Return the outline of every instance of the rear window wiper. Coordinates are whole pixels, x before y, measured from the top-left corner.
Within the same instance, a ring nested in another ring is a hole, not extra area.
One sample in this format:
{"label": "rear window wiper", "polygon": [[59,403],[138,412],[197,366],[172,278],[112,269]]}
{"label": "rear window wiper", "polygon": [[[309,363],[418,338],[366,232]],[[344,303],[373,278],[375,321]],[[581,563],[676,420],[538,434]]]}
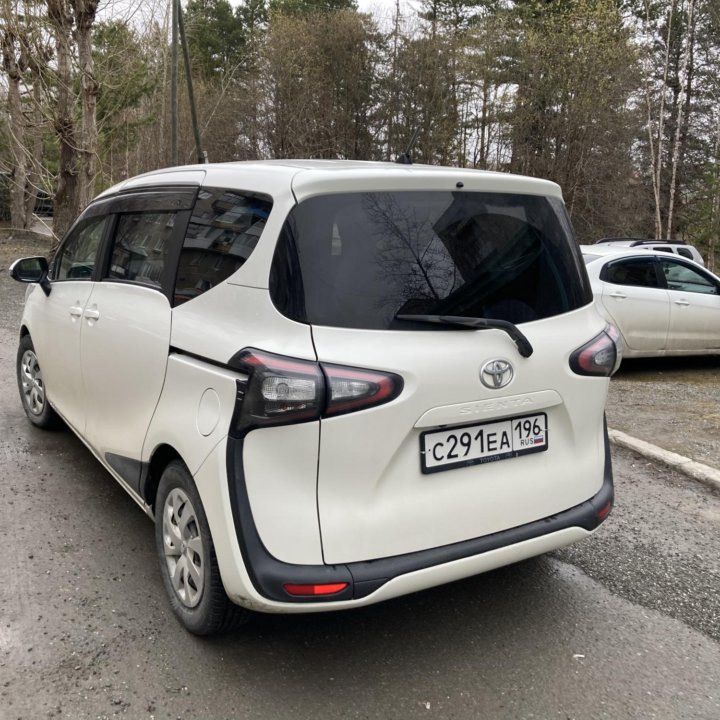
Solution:
{"label": "rear window wiper", "polygon": [[534,348],[524,334],[512,322],[496,319],[479,318],[458,316],[422,314],[396,314],[395,319],[403,321],[420,322],[457,326],[475,330],[490,329],[500,329],[507,333],[516,345],[521,356],[526,358],[531,356]]}

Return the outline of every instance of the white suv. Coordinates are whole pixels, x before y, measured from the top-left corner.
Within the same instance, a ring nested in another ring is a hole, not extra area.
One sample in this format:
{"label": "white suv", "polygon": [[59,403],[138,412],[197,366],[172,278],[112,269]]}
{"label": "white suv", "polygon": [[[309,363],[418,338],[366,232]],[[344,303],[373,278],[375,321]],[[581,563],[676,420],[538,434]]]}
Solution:
{"label": "white suv", "polygon": [[49,265],[42,257],[18,260],[10,273],[28,286],[18,353],[18,383],[27,416],[41,428],[61,417],[155,522],[162,577],[175,612],[189,631],[204,635],[232,627],[249,609],[268,612],[324,611],[362,606],[496,568],[585,538],[599,526],[611,509],[614,489],[603,413],[609,377],[621,360],[616,333],[597,312],[557,184],[525,177],[447,168],[333,161],[272,161],[186,167],[154,172],[123,182],[100,195],[77,220]]}
{"label": "white suv", "polygon": [[623,250],[631,248],[635,250],[639,249],[678,255],[694,261],[703,266],[704,266],[704,260],[697,248],[682,241],[678,240],[656,240],[636,238],[606,238],[596,241],[595,245],[601,247],[608,247],[621,249]]}

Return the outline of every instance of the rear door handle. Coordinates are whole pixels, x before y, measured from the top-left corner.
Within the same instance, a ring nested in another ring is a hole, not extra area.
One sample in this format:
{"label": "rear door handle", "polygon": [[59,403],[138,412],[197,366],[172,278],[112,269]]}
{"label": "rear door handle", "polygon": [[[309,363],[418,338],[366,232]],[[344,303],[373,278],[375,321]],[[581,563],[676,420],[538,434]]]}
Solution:
{"label": "rear door handle", "polygon": [[98,310],[90,309],[86,309],[84,312],[84,317],[89,320],[95,320],[99,319],[100,315],[100,314]]}
{"label": "rear door handle", "polygon": [[689,306],[690,304],[687,300],[681,299],[680,300],[676,300],[674,301],[676,305],[685,306]]}
{"label": "rear door handle", "polygon": [[627,297],[628,296],[618,291],[615,291],[608,294],[612,297],[622,299],[626,299]]}

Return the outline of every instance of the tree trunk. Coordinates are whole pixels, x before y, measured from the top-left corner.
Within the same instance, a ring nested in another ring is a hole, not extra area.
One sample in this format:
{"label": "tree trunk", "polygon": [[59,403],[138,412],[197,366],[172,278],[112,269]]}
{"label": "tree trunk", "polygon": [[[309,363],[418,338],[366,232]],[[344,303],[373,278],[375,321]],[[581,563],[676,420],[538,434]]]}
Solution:
{"label": "tree trunk", "polygon": [[25,197],[25,214],[27,226],[31,225],[40,186],[40,174],[39,169],[42,163],[43,155],[43,137],[41,129],[42,123],[42,87],[37,74],[33,71],[33,128],[28,150],[31,154],[27,178],[27,191]]}
{"label": "tree trunk", "polygon": [[651,158],[653,191],[655,203],[655,237],[659,239],[664,236],[662,218],[662,203],[661,182],[663,159],[664,134],[665,97],[670,60],[670,54],[671,32],[677,0],[673,0],[668,13],[668,27],[665,42],[665,51],[663,67],[663,77],[661,87],[660,105],[658,115],[657,147],[655,147],[652,124],[652,110],[651,91],[648,80],[648,87],[646,93],[648,113],[648,130]]}
{"label": "tree trunk", "polygon": [[97,174],[97,154],[98,136],[96,114],[98,87],[94,73],[94,64],[92,54],[92,27],[95,20],[97,8],[97,0],[74,0],[74,6],[79,65],[81,77],[81,99],[80,166],[78,189],[79,210],[84,209],[95,196],[95,182]]}
{"label": "tree trunk", "polygon": [[76,97],[72,87],[72,61],[71,44],[73,20],[70,11],[64,0],[47,0],[48,13],[55,34],[57,74],[57,89],[56,112],[54,119],[54,129],[59,141],[59,158],[58,183],[55,199],[53,230],[57,241],[61,239],[70,227],[80,210],[80,204],[78,190],[79,156],[77,147],[74,111]]}
{"label": "tree trunk", "polygon": [[23,229],[27,227],[25,212],[25,192],[27,180],[27,164],[25,146],[25,119],[23,115],[20,86],[22,78],[22,71],[16,55],[16,34],[10,26],[6,16],[0,39],[2,46],[2,55],[3,67],[8,78],[7,102],[12,168],[10,187],[10,210],[11,226],[16,229]]}
{"label": "tree trunk", "polygon": [[684,157],[687,134],[687,117],[689,113],[692,88],[692,78],[694,66],[695,20],[695,0],[690,0],[687,12],[688,16],[688,32],[686,46],[680,76],[685,78],[685,85],[683,89],[685,94],[684,100],[680,98],[678,104],[675,133],[675,137],[673,145],[672,168],[668,202],[667,237],[672,238],[674,234],[674,219],[675,200],[677,192],[679,168]]}
{"label": "tree trunk", "polygon": [[720,111],[718,111],[716,117],[715,139],[714,146],[714,161],[711,174],[712,180],[711,186],[712,196],[710,218],[710,229],[708,241],[707,266],[709,270],[714,271],[715,263],[715,250],[717,245],[720,240]]}

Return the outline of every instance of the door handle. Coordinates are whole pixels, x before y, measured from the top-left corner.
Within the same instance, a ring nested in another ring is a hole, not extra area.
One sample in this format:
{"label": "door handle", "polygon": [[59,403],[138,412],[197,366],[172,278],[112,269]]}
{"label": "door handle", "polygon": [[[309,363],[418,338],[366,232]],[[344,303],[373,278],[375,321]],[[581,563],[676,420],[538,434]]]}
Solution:
{"label": "door handle", "polygon": [[676,300],[674,301],[676,305],[683,306],[689,306],[690,304],[687,300],[681,299],[680,300]]}
{"label": "door handle", "polygon": [[83,313],[83,307],[78,304],[71,306],[69,310],[70,314],[73,318],[80,318]]}
{"label": "door handle", "polygon": [[95,320],[99,319],[100,315],[99,311],[95,309],[86,309],[84,312],[84,317],[89,320]]}
{"label": "door handle", "polygon": [[627,297],[628,296],[618,291],[615,291],[608,294],[612,297],[622,299],[626,299]]}

